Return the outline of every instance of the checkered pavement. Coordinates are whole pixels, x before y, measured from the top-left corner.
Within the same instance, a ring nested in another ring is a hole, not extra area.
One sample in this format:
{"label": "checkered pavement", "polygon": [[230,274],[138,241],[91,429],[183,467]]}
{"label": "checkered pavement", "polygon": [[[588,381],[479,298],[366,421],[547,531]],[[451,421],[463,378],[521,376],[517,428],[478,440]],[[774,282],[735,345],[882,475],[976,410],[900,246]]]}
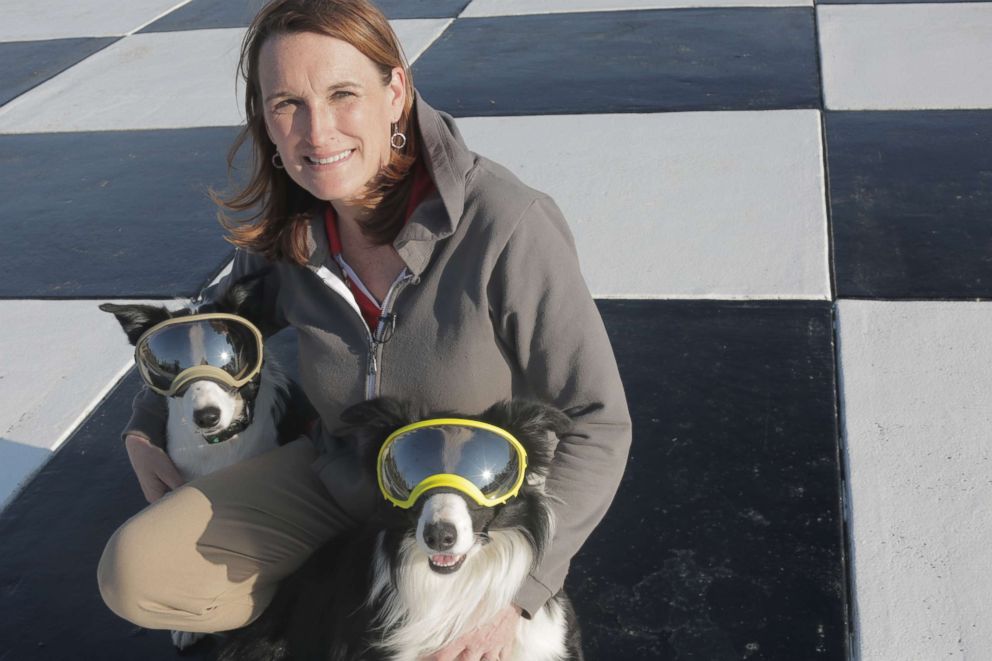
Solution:
{"label": "checkered pavement", "polygon": [[[611,334],[636,425],[630,466],[612,511],[574,562],[569,580],[592,659],[893,660],[980,657],[992,648],[992,625],[984,615],[992,582],[986,552],[992,540],[989,388],[992,256],[992,3],[743,0],[380,0],[413,63],[414,82],[429,103],[456,116],[468,145],[555,197],[572,226],[585,273]],[[92,575],[105,539],[142,501],[117,438],[138,383],[118,324],[96,306],[106,300],[181,299],[195,295],[231,258],[205,191],[229,185],[224,157],[242,119],[234,71],[240,39],[260,0],[0,0],[0,505],[0,659],[171,659],[167,638],[118,621],[100,602]]]}

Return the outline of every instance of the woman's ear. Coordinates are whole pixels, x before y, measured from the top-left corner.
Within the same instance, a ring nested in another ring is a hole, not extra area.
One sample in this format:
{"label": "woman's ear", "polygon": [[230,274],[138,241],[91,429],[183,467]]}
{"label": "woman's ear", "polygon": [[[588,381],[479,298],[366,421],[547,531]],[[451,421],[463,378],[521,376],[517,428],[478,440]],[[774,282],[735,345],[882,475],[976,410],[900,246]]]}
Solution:
{"label": "woman's ear", "polygon": [[388,84],[388,97],[390,108],[390,112],[391,122],[396,123],[402,118],[406,101],[407,79],[405,70],[401,67],[393,67],[390,81]]}

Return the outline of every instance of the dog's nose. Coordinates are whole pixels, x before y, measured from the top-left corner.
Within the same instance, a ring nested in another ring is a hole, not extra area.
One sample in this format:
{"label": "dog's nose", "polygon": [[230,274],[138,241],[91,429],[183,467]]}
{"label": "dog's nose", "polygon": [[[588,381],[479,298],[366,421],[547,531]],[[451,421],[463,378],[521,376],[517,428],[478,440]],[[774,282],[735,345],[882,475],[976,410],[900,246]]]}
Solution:
{"label": "dog's nose", "polygon": [[215,426],[218,422],[220,418],[220,410],[216,407],[207,407],[195,411],[193,416],[196,425],[201,428],[209,428]]}
{"label": "dog's nose", "polygon": [[439,551],[446,551],[452,548],[457,541],[457,531],[454,525],[443,521],[434,523],[427,524],[424,529],[424,541],[431,549]]}

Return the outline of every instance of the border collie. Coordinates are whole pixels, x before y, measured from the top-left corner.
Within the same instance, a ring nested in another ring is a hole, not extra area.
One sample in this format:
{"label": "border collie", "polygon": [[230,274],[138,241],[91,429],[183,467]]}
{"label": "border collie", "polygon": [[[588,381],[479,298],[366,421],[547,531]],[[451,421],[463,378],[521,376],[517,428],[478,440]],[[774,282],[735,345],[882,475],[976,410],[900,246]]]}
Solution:
{"label": "border collie", "polygon": [[[305,426],[313,416],[313,411],[301,389],[271,357],[265,356],[257,387],[246,387],[236,390],[209,379],[195,380],[179,394],[169,398],[165,450],[184,478],[190,480],[263,453],[297,438],[305,432]],[[168,319],[204,312],[224,312],[245,317],[265,334],[267,329],[257,306],[265,273],[245,277],[231,286],[219,301],[176,311],[169,311],[164,306],[101,304],[100,309],[115,315],[132,345],[150,328]],[[204,634],[172,631],[174,646],[184,650],[201,638]],[[235,426],[244,424],[250,409],[251,423],[223,442],[209,443],[211,439]]]}
{"label": "border collie", "polygon": [[[467,416],[509,430],[527,450],[528,462],[524,483],[517,496],[497,507],[482,507],[455,489],[428,490],[409,511],[394,507],[385,500],[366,528],[322,546],[297,572],[284,581],[270,606],[256,622],[231,634],[219,654],[219,661],[412,661],[435,652],[487,620],[510,603],[530,571],[538,563],[553,534],[554,522],[544,485],[555,449],[547,432],[564,432],[570,424],[568,417],[556,409],[534,402],[515,400],[494,405],[479,416]],[[562,661],[583,659],[576,616],[567,595],[562,590],[530,619],[520,618],[513,655],[502,661]],[[372,474],[378,449],[391,432],[416,420],[402,403],[382,397],[353,406],[341,415],[348,427],[338,432],[356,443]],[[458,531],[453,547],[439,554],[429,532],[432,525],[448,525]]]}

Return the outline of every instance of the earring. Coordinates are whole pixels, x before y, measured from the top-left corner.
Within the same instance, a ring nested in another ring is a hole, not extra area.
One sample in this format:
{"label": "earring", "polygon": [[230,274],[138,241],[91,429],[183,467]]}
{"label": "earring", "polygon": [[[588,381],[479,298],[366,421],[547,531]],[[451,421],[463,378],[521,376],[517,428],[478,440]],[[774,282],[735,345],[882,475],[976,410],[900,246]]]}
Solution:
{"label": "earring", "polygon": [[403,149],[407,143],[407,139],[405,135],[397,130],[397,124],[393,123],[392,126],[392,134],[390,138],[390,144],[394,149],[399,150]]}
{"label": "earring", "polygon": [[277,150],[273,155],[271,159],[272,164],[274,168],[280,169],[284,169],[284,165],[280,155]]}

